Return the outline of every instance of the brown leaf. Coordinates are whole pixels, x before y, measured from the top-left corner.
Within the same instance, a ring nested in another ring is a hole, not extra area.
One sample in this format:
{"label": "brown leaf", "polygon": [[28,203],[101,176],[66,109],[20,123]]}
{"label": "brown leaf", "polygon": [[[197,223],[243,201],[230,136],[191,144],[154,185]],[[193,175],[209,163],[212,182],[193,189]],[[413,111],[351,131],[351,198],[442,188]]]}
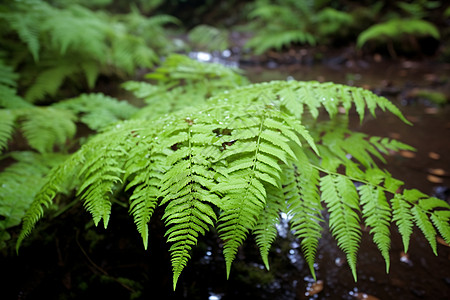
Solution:
{"label": "brown leaf", "polygon": [[426,114],[436,114],[438,113],[438,109],[435,107],[426,107],[428,108],[424,108],[426,109],[424,110]]}
{"label": "brown leaf", "polygon": [[415,153],[411,151],[407,151],[403,150],[399,152],[401,156],[402,156],[406,158],[413,158],[415,157]]}
{"label": "brown leaf", "polygon": [[429,152],[428,155],[429,157],[436,160],[440,159],[440,154],[439,154],[435,152]]}
{"label": "brown leaf", "polygon": [[440,237],[437,237],[437,242],[442,245],[449,247],[450,247],[450,245],[447,243],[446,243],[444,239]]}
{"label": "brown leaf", "polygon": [[305,293],[305,296],[311,296],[320,293],[323,289],[323,282],[322,280],[318,280],[310,285],[308,285],[308,289]]}
{"label": "brown leaf", "polygon": [[399,140],[400,138],[401,140],[401,135],[398,133],[394,132],[390,132],[389,135],[390,138]]}
{"label": "brown leaf", "polygon": [[444,169],[438,168],[429,168],[428,170],[428,174],[429,173],[433,175],[440,176],[447,176],[448,174]]}
{"label": "brown leaf", "polygon": [[433,183],[442,183],[444,180],[440,177],[439,177],[432,175],[427,175],[427,180]]}

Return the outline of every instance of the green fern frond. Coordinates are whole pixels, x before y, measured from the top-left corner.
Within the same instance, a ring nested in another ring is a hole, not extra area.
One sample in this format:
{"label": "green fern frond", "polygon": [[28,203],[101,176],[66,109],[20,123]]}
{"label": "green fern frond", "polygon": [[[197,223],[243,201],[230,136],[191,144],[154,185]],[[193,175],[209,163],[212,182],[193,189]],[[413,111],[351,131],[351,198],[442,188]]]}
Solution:
{"label": "green fern frond", "polygon": [[[85,145],[83,166],[79,172],[78,176],[82,183],[78,189],[77,194],[84,203],[85,209],[92,214],[93,220],[96,226],[102,219],[105,229],[108,225],[111,209],[111,199],[115,192],[117,184],[122,183],[123,174],[125,173],[123,165],[124,160],[132,146],[133,135],[129,132],[129,140],[119,141],[113,140],[117,136],[117,132],[124,132],[120,127],[105,133],[94,137],[89,145]],[[93,148],[92,144],[98,144],[103,146]]]}
{"label": "green fern frond", "polygon": [[0,110],[0,153],[1,153],[7,148],[8,142],[11,138],[12,134],[14,130],[14,125],[16,117],[10,110]]}
{"label": "green fern frond", "polygon": [[245,45],[247,47],[253,49],[254,53],[258,55],[263,53],[270,49],[281,50],[285,46],[296,43],[303,44],[316,45],[316,40],[312,34],[308,32],[300,30],[291,30],[279,32],[276,31],[272,32],[268,30],[266,31],[262,31],[249,40]]}
{"label": "green fern frond", "polygon": [[195,47],[209,51],[221,51],[225,50],[229,48],[228,33],[224,30],[222,30],[212,26],[202,24],[195,27],[189,31],[188,36],[189,40],[193,43]]}
{"label": "green fern frond", "polygon": [[144,82],[129,81],[122,85],[126,89],[133,92],[136,97],[144,99],[148,106],[142,109],[137,115],[138,118],[157,118],[161,115],[179,110],[188,106],[199,106],[205,103],[206,98],[224,91],[236,88],[249,82],[241,74],[241,70],[237,69],[232,69],[216,63],[211,63],[207,64],[195,61],[185,56],[176,54],[172,54],[166,58],[162,65],[153,72],[147,75],[147,78],[154,80],[157,84],[152,84]]}
{"label": "green fern frond", "polygon": [[365,223],[370,229],[370,233],[373,234],[373,239],[381,253],[386,263],[386,272],[388,273],[390,265],[389,248],[390,250],[390,234],[389,230],[391,218],[391,209],[389,205],[384,191],[378,187],[367,184],[357,187],[360,195],[360,202],[362,206],[362,214],[365,219]]}
{"label": "green fern frond", "polygon": [[76,127],[74,123],[75,116],[69,111],[57,109],[49,107],[32,107],[34,108],[24,109],[20,114],[21,124],[20,126],[23,134],[32,148],[42,153],[53,151],[54,146],[62,147],[66,142],[69,139],[73,137],[76,131]]}
{"label": "green fern frond", "polygon": [[[41,154],[30,152],[13,152],[9,154],[16,162],[4,169],[0,174],[0,182],[2,183],[0,191],[0,214],[2,218],[0,221],[0,232],[5,232],[9,228],[19,225],[37,192],[41,189],[44,182],[44,176],[54,166],[62,162],[66,157],[66,155],[56,154]],[[0,249],[4,240],[0,236]],[[8,233],[5,238],[9,236]]]}
{"label": "green fern frond", "polygon": [[80,152],[71,156],[63,163],[55,167],[46,174],[41,187],[37,192],[34,197],[22,220],[22,229],[17,240],[16,247],[17,253],[23,240],[29,235],[36,224],[44,215],[44,208],[47,208],[52,205],[54,199],[58,194],[66,192],[68,190],[73,189],[77,181],[75,177],[84,159],[84,158]]}
{"label": "green fern frond", "polygon": [[433,211],[431,215],[431,219],[433,223],[439,231],[442,236],[447,244],[450,244],[450,229],[448,225],[450,221],[450,211],[446,210],[443,210],[439,211]]}
{"label": "green fern frond", "polygon": [[[243,115],[231,119],[242,121],[247,113],[247,122],[235,123],[235,128],[231,133],[230,139],[238,139],[235,143],[225,149],[222,159],[231,160],[228,166],[228,173],[225,180],[219,183],[216,189],[224,195],[223,212],[219,218],[218,232],[220,237],[224,242],[224,252],[227,268],[227,275],[229,276],[231,264],[235,257],[238,248],[244,240],[248,232],[254,229],[257,223],[258,216],[263,210],[266,203],[266,185],[280,188],[280,169],[271,166],[281,161],[287,164],[288,160],[296,160],[295,155],[292,151],[288,141],[293,142],[288,137],[291,130],[285,125],[284,116],[275,112],[271,108],[261,111],[246,110]],[[273,129],[274,124],[279,124],[278,130]]]}
{"label": "green fern frond", "polygon": [[299,161],[293,164],[288,170],[283,181],[283,188],[288,205],[291,228],[294,232],[295,236],[301,239],[301,245],[305,260],[313,277],[316,278],[314,267],[315,257],[322,229],[320,224],[323,220],[321,212],[323,208],[321,204],[319,189],[319,173],[317,169],[313,168],[305,154],[301,151],[297,151]]}
{"label": "green fern frond", "polygon": [[416,224],[421,230],[424,234],[428,241],[429,242],[434,254],[437,255],[436,233],[436,231],[433,226],[432,222],[429,219],[426,213],[418,206],[414,206],[411,210]]}
{"label": "green fern frond", "polygon": [[95,57],[100,59],[104,58],[104,53],[106,53],[106,47],[104,31],[108,25],[99,15],[87,9],[80,6],[73,5],[65,9],[56,9],[44,19],[41,25],[41,29],[44,35],[48,35],[50,38],[48,43],[62,55],[75,50],[84,49],[80,51],[89,57]]}
{"label": "green fern frond", "polygon": [[65,79],[76,73],[79,69],[79,65],[72,60],[66,59],[59,60],[53,60],[50,67],[45,69],[41,72],[38,75],[34,81],[27,90],[24,97],[28,102],[35,102],[42,99],[48,95],[55,96],[59,89],[63,84]]}
{"label": "green fern frond", "polygon": [[400,194],[395,194],[394,198],[391,200],[392,204],[393,212],[393,217],[392,221],[395,221],[401,235],[404,247],[405,254],[408,250],[410,237],[412,233],[413,223],[413,216],[411,212],[412,205],[404,199],[404,197]]}
{"label": "green fern frond", "polygon": [[13,109],[17,108],[30,107],[30,103],[26,102],[23,98],[17,95],[17,93],[16,89],[4,85],[0,85],[0,107],[2,108]]}
{"label": "green fern frond", "polygon": [[268,256],[269,252],[271,246],[275,240],[277,235],[277,229],[276,224],[280,223],[280,212],[285,210],[286,202],[284,198],[281,190],[273,187],[270,184],[266,189],[267,197],[265,206],[263,211],[259,216],[257,224],[253,230],[253,234],[255,235],[255,241],[260,250],[260,254],[262,259],[265,266],[268,270],[270,269]]}
{"label": "green fern frond", "polygon": [[[129,210],[134,219],[138,231],[141,235],[144,245],[145,250],[148,246],[148,224],[155,209],[159,202],[159,189],[164,172],[166,168],[164,164],[164,159],[170,152],[166,153],[158,151],[159,144],[157,138],[153,144],[146,141],[140,141],[137,147],[133,147],[129,152],[129,159],[124,168],[126,171],[124,181],[129,181],[126,190],[134,189],[129,199],[130,205]],[[149,154],[142,156],[141,147],[145,147],[149,150]]]}
{"label": "green fern frond", "polygon": [[371,40],[379,40],[383,41],[391,39],[392,40],[398,39],[406,35],[421,36],[431,36],[437,39],[441,37],[438,29],[431,23],[427,21],[418,19],[394,19],[389,21],[371,26],[367,29],[359,34],[357,41],[357,47],[361,48],[366,43]]}
{"label": "green fern frond", "polygon": [[[424,234],[428,241],[435,255],[437,255],[436,232],[435,227],[434,229],[432,220],[441,220],[438,218],[433,216],[440,211],[435,209],[446,209],[450,209],[450,205],[446,202],[440,199],[434,198],[430,198],[426,195],[416,190],[405,190],[404,195],[407,194],[408,195],[404,197],[409,200],[413,197],[416,199],[420,199],[417,204],[413,206],[412,211],[413,216],[416,224],[421,230]],[[438,229],[443,232],[443,236],[448,240],[448,236],[449,226],[445,226],[444,223],[438,221],[436,224]],[[445,214],[440,215],[445,217]]]}
{"label": "green fern frond", "polygon": [[168,229],[165,234],[167,241],[173,243],[170,249],[174,280],[173,285],[175,289],[178,278],[190,258],[190,250],[196,245],[199,234],[204,235],[215,222],[217,218],[211,204],[217,204],[219,200],[218,196],[209,192],[214,184],[214,172],[210,170],[209,153],[202,146],[202,140],[205,139],[208,131],[211,139],[214,133],[209,130],[205,132],[205,127],[198,123],[188,121],[181,126],[177,126],[177,132],[170,132],[176,136],[178,150],[167,157],[172,167],[166,171],[161,180],[160,194],[162,198],[161,205],[167,204],[163,218]]}
{"label": "green fern frond", "polygon": [[[37,3],[33,3],[35,9],[31,10],[23,8],[17,7],[18,5],[10,11],[0,13],[0,19],[5,20],[10,30],[15,31],[22,42],[26,44],[35,62],[39,60],[39,54],[41,46],[39,39],[39,27],[42,16],[45,16],[49,8],[47,4],[42,1],[38,1]],[[23,17],[26,10],[27,17]]]}
{"label": "green fern frond", "polygon": [[259,98],[266,99],[267,104],[271,104],[296,116],[304,116],[307,111],[315,120],[319,115],[319,108],[323,107],[332,119],[336,115],[340,107],[344,109],[347,114],[354,105],[361,120],[364,118],[366,107],[374,115],[377,107],[384,111],[389,111],[406,123],[411,124],[403,115],[397,107],[384,97],[378,96],[366,89],[337,84],[329,82],[321,83],[313,81],[307,82],[293,81],[273,81],[269,83],[263,83],[253,84],[234,90],[232,95],[224,94],[220,94],[212,99],[216,99],[220,101],[227,99],[231,101],[240,99],[243,104],[251,105],[253,101]]}
{"label": "green fern frond", "polygon": [[86,124],[90,129],[97,130],[115,123],[119,121],[128,119],[139,110],[127,102],[118,100],[100,93],[96,93],[94,94],[83,94],[75,98],[64,100],[52,105],[52,107],[68,110],[80,116],[80,121]]}
{"label": "green fern frond", "polygon": [[361,232],[358,214],[360,210],[358,200],[358,195],[353,182],[343,175],[326,175],[320,179],[320,188],[322,193],[321,197],[326,204],[330,214],[329,221],[331,232],[337,240],[338,245],[345,253],[355,281],[357,277],[356,272],[356,257],[361,237]]}

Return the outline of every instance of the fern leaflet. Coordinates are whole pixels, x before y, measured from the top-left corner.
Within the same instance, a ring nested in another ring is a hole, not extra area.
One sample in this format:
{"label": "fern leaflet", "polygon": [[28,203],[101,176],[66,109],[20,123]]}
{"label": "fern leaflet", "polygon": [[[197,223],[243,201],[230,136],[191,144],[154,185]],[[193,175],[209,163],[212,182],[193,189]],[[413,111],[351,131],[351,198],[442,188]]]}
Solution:
{"label": "fern leaflet", "polygon": [[358,213],[359,209],[358,196],[354,185],[347,177],[339,175],[332,175],[330,174],[320,178],[320,187],[322,194],[322,199],[327,205],[328,210],[330,214],[330,228],[333,235],[337,240],[338,245],[346,254],[348,263],[352,271],[353,276],[356,282],[356,256],[361,236]]}

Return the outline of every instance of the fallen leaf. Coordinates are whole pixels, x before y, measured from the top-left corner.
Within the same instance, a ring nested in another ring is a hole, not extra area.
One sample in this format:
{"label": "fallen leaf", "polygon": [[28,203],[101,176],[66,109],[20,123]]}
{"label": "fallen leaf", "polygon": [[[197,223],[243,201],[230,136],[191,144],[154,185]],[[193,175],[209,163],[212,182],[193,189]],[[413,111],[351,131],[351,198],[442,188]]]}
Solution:
{"label": "fallen leaf", "polygon": [[437,237],[437,242],[442,245],[449,247],[450,247],[450,245],[447,243],[446,243],[444,239],[440,237]]}
{"label": "fallen leaf", "polygon": [[415,116],[406,116],[406,120],[407,119],[412,123],[417,123],[419,120],[419,118]]}
{"label": "fallen leaf", "polygon": [[440,177],[439,177],[432,175],[427,175],[427,179],[429,182],[436,183],[442,183],[444,180]]}
{"label": "fallen leaf", "polygon": [[308,286],[308,290],[305,292],[305,296],[311,296],[320,293],[323,289],[323,281],[321,280],[319,280],[315,282]]}
{"label": "fallen leaf", "polygon": [[389,135],[389,137],[393,139],[397,139],[397,140],[401,138],[401,135],[398,133],[394,132],[390,132]]}
{"label": "fallen leaf", "polygon": [[358,292],[354,294],[354,296],[356,299],[373,300],[380,300],[380,299],[374,296],[364,293],[363,293]]}
{"label": "fallen leaf", "polygon": [[403,150],[399,152],[401,156],[405,157],[406,158],[414,158],[416,156],[414,152],[410,151],[407,151]]}
{"label": "fallen leaf", "polygon": [[433,152],[429,152],[428,155],[429,157],[436,160],[440,159],[440,154]]}
{"label": "fallen leaf", "polygon": [[438,176],[447,176],[448,174],[444,169],[438,168],[430,168],[429,170],[428,168],[428,173]]}
{"label": "fallen leaf", "polygon": [[379,62],[383,61],[383,59],[381,55],[377,53],[378,54],[375,54],[373,58],[375,62]]}
{"label": "fallen leaf", "polygon": [[425,108],[425,110],[424,110],[426,114],[436,114],[438,113],[438,109],[434,107],[427,107],[429,108]]}

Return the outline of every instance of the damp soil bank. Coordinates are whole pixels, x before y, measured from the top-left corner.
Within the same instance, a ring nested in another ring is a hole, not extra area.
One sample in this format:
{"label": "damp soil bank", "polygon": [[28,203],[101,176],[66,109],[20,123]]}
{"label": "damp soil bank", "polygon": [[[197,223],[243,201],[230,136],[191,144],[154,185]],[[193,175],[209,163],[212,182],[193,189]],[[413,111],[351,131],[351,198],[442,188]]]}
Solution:
{"label": "damp soil bank", "polygon": [[[450,299],[450,247],[438,243],[438,257],[434,256],[426,240],[416,228],[411,238],[409,253],[405,255],[398,231],[392,227],[391,265],[389,274],[386,274],[384,261],[365,227],[358,257],[358,282],[354,281],[342,253],[325,227],[318,250],[316,268],[318,283],[313,280],[302,258],[299,244],[285,227],[280,226],[280,235],[272,248],[270,256],[271,270],[265,270],[253,241],[249,239],[239,252],[229,280],[226,280],[225,266],[220,247],[220,242],[215,233],[210,233],[200,241],[179,281],[176,292],[172,291],[172,277],[168,247],[165,242],[163,225],[157,215],[152,219],[148,252],[144,249],[126,207],[114,206],[108,230],[95,228],[81,205],[77,205],[58,217],[41,223],[31,238],[24,242],[19,256],[9,253],[1,256],[1,299],[8,299],[152,299],[193,299],[222,300],[242,298],[259,299]],[[307,66],[303,64],[252,66],[243,67],[253,82],[282,79],[330,81],[369,88],[395,102],[415,126],[407,126],[391,115],[379,113],[376,118],[369,118],[361,124],[354,113],[351,128],[375,135],[396,138],[415,147],[418,151],[409,153],[397,153],[387,157],[386,169],[399,179],[403,180],[408,188],[418,188],[424,192],[448,200],[450,183],[450,106],[445,104],[437,105],[428,100],[415,97],[414,91],[419,88],[436,90],[450,96],[450,70],[447,64],[428,62],[366,62],[354,60],[341,60],[319,65]]]}

